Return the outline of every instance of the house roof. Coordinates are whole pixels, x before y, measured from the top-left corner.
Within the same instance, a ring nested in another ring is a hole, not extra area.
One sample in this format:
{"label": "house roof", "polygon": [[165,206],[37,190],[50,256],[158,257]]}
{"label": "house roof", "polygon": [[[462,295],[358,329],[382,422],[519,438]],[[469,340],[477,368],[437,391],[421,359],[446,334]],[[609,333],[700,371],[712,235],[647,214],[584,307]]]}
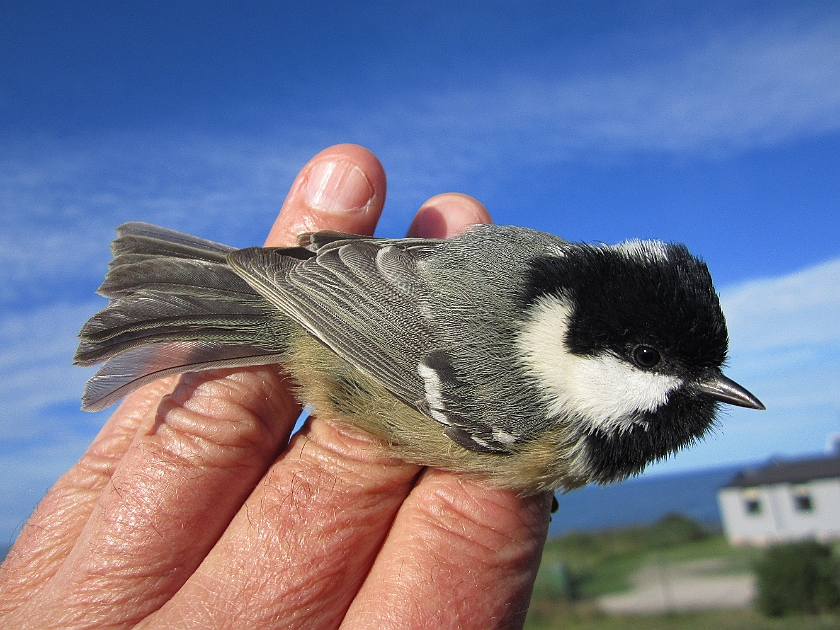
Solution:
{"label": "house roof", "polygon": [[840,478],[840,455],[791,461],[775,460],[761,467],[745,469],[736,473],[724,487],[751,487],[787,483],[801,483],[821,479]]}

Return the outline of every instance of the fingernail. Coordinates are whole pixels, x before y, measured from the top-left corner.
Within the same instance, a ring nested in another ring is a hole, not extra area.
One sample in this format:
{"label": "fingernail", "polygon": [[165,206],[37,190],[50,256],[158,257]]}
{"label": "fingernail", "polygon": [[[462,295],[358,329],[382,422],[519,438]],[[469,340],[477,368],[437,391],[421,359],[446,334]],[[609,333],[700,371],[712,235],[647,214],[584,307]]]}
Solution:
{"label": "fingernail", "polygon": [[373,197],[374,191],[371,185],[361,170],[352,164],[344,161],[324,161],[313,166],[309,174],[304,193],[308,204],[313,208],[324,212],[339,213],[364,209]]}

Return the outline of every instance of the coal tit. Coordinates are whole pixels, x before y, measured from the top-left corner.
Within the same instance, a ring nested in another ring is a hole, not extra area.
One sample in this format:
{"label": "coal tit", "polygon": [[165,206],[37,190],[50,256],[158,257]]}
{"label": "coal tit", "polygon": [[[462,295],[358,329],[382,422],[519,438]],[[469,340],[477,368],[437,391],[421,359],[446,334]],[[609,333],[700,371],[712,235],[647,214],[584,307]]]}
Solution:
{"label": "coal tit", "polygon": [[763,410],[760,400],[722,374],[728,343],[726,324],[707,267],[683,246],[655,241],[630,241],[614,246],[571,243],[549,234],[518,227],[483,225],[452,239],[380,239],[330,232],[301,235],[298,247],[236,249],[147,224],[131,223],[119,227],[112,263],[100,291],[111,303],[84,325],[74,363],[85,366],[105,362],[87,384],[82,408],[99,411],[143,384],[170,374],[214,368],[279,363],[295,380],[298,398],[324,417],[348,423],[376,435],[388,453],[410,462],[461,472],[525,494],[623,479],[702,437],[712,427],[720,402]]}

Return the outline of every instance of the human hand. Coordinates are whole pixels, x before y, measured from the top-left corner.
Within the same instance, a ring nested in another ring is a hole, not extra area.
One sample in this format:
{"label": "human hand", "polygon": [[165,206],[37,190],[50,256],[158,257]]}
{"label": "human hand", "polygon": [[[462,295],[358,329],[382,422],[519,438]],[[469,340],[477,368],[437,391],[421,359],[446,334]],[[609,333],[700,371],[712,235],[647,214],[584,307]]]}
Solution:
{"label": "human hand", "polygon": [[[511,492],[491,489],[459,476],[384,458],[366,434],[313,417],[289,443],[289,436],[300,410],[282,373],[274,366],[186,374],[157,381],[130,394],[107,422],[81,460],[56,483],[32,515],[0,570],[0,625],[7,627],[206,627],[407,628],[415,627],[504,628],[522,626],[547,529],[550,495],[521,498]],[[297,233],[327,229],[371,235],[384,203],[385,175],[376,157],[361,147],[341,144],[319,153],[298,175],[265,244],[272,246],[294,245]],[[412,236],[447,237],[471,223],[490,222],[485,208],[471,197],[449,194],[434,197],[421,207],[409,231]]]}

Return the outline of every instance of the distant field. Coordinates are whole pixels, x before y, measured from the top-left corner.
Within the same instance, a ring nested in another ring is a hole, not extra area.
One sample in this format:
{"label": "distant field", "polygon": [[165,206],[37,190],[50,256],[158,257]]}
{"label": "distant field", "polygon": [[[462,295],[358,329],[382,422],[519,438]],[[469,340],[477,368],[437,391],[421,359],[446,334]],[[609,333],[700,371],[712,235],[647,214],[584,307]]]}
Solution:
{"label": "distant field", "polygon": [[661,629],[692,630],[710,629],[721,630],[783,630],[840,629],[840,617],[769,619],[760,616],[752,608],[631,615],[607,615],[598,608],[598,597],[628,591],[633,587],[632,577],[645,568],[655,567],[663,572],[690,563],[704,563],[715,567],[714,575],[725,576],[749,573],[754,562],[762,554],[761,550],[750,548],[731,548],[721,534],[710,532],[701,525],[684,517],[670,516],[652,525],[588,533],[576,533],[549,540],[544,553],[526,625],[527,630],[569,629],[574,630],[657,630]]}
{"label": "distant field", "polygon": [[768,619],[750,609],[730,611],[711,611],[654,615],[614,616],[605,616],[592,609],[565,610],[557,609],[548,617],[536,617],[530,613],[525,626],[525,630],[611,630],[835,630],[840,629],[840,620],[836,617],[793,617],[778,619]]}

